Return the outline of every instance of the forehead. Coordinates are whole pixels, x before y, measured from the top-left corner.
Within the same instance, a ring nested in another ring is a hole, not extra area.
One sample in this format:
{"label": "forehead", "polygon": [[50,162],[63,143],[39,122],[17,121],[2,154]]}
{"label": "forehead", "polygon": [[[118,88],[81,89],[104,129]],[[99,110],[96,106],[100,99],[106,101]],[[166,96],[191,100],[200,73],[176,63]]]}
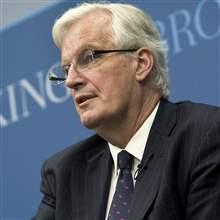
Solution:
{"label": "forehead", "polygon": [[105,11],[101,10],[99,10],[91,12],[83,17],[73,24],[71,26],[68,31],[65,35],[61,46],[61,53],[62,59],[68,58],[69,57],[73,55],[80,49],[84,47],[104,47],[109,48],[107,47],[113,44],[112,35],[112,21],[110,12]]}

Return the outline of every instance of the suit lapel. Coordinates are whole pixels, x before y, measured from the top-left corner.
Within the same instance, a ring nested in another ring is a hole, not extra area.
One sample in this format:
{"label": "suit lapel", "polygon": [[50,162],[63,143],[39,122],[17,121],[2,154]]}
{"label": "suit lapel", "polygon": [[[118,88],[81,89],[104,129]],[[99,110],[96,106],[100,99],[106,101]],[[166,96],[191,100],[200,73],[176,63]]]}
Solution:
{"label": "suit lapel", "polygon": [[78,166],[74,166],[72,170],[72,208],[73,212],[72,215],[74,220],[100,219],[104,219],[108,195],[108,192],[110,184],[112,167],[112,161],[107,143],[103,140],[97,144],[97,142],[93,147],[91,144],[90,149],[86,154],[86,162]]}
{"label": "suit lapel", "polygon": [[87,169],[86,186],[87,191],[88,193],[86,197],[87,197],[87,208],[89,215],[89,219],[104,219],[105,217],[105,213],[109,191],[111,179],[112,171],[112,166],[113,162],[110,155],[109,149],[106,142],[106,148],[104,152],[100,153],[100,156],[96,153],[92,152],[92,157],[90,154],[88,157],[89,161]]}
{"label": "suit lapel", "polygon": [[164,100],[162,100],[152,127],[145,149],[144,155],[141,163],[143,167],[136,181],[134,195],[131,207],[131,214],[129,220],[140,220],[142,219],[150,213],[152,205],[156,198],[159,188],[167,153],[167,151],[171,142],[171,138],[169,136],[173,129],[176,123],[176,110],[175,106]]}

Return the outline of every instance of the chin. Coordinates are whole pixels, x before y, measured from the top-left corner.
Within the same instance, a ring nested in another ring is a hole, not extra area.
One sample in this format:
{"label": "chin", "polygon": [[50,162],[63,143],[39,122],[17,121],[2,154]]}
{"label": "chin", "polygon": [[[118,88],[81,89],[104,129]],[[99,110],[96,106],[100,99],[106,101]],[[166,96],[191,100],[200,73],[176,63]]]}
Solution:
{"label": "chin", "polygon": [[105,127],[106,123],[108,124],[107,121],[111,121],[110,118],[112,118],[110,112],[104,111],[103,109],[99,109],[95,108],[97,109],[89,109],[82,111],[78,111],[79,117],[80,115],[80,120],[83,126],[84,126],[89,129],[93,130],[97,130],[98,128]]}
{"label": "chin", "polygon": [[100,123],[100,119],[98,117],[90,115],[82,115],[81,117],[80,115],[81,124],[82,122],[83,126],[87,127],[86,128],[94,130],[96,128],[97,128]]}

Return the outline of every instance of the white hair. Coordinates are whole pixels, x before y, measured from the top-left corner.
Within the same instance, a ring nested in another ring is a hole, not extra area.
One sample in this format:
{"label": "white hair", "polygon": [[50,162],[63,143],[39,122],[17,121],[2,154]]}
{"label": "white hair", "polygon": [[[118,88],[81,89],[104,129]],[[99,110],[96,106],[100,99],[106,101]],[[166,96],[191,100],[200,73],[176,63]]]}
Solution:
{"label": "white hair", "polygon": [[111,13],[112,19],[113,40],[116,46],[123,49],[137,48],[146,47],[150,50],[154,57],[155,63],[153,69],[152,80],[152,84],[155,88],[159,90],[163,97],[167,97],[169,93],[168,67],[167,64],[167,50],[164,42],[161,40],[159,32],[150,16],[145,13],[140,9],[131,5],[127,4],[115,3],[84,3],[66,11],[55,23],[52,30],[52,34],[54,42],[58,48],[60,48],[64,37],[67,32],[72,24],[81,18],[85,16],[90,12],[97,10],[103,10],[107,11]]}

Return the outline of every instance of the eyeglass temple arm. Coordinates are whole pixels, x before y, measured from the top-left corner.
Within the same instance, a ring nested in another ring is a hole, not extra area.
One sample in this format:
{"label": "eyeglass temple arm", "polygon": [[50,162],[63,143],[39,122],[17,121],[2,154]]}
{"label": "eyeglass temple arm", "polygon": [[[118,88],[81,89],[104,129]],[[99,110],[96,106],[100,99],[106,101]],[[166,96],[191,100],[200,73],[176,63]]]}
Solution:
{"label": "eyeglass temple arm", "polygon": [[108,50],[94,50],[95,53],[101,53],[99,54],[104,53],[121,52],[133,52],[139,50],[137,49],[133,48],[135,49],[122,49]]}
{"label": "eyeglass temple arm", "polygon": [[54,75],[49,75],[48,79],[49,77],[49,80],[54,81],[64,81],[67,79],[60,77],[58,77]]}

